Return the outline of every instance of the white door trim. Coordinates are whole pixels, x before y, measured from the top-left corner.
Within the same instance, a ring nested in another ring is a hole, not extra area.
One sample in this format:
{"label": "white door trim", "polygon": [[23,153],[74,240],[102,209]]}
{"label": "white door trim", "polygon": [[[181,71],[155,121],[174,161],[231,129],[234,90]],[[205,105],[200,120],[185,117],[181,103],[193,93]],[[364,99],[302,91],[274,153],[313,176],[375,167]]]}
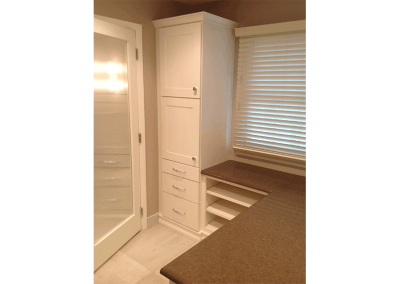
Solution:
{"label": "white door trim", "polygon": [[142,230],[147,229],[147,195],[146,172],[146,140],[145,129],[144,96],[143,66],[143,59],[142,36],[142,25],[134,23],[111,18],[97,15],[93,17],[131,30],[133,30],[136,32],[136,48],[138,48],[139,54],[137,64],[137,74],[138,96],[138,107],[139,129],[139,133],[141,133],[140,156],[140,184],[141,200],[140,204],[143,209],[143,217],[141,218],[141,222]]}

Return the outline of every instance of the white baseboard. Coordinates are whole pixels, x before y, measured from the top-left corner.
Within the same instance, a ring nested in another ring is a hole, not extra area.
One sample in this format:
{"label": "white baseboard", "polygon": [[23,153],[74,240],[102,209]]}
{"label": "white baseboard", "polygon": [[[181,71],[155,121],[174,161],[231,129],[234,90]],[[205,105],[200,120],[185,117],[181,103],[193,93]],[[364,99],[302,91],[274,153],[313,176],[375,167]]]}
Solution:
{"label": "white baseboard", "polygon": [[158,213],[154,214],[147,218],[147,228],[151,228],[150,227],[159,223],[159,213],[157,212]]}
{"label": "white baseboard", "polygon": [[180,224],[162,216],[162,214],[159,214],[159,223],[164,225],[175,230],[176,231],[181,233],[198,241],[206,237],[203,233],[204,232],[200,231],[198,232],[181,225]]}

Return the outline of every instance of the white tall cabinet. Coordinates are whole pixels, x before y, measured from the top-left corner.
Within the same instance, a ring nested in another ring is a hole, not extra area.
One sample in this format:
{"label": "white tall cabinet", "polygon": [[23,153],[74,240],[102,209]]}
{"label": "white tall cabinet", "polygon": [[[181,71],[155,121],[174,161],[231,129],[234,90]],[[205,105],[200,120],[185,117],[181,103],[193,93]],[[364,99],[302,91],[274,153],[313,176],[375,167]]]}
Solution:
{"label": "white tall cabinet", "polygon": [[204,12],[187,15],[153,21],[157,32],[157,69],[159,154],[160,222],[193,237],[200,237],[205,224],[204,215],[200,212],[204,211],[205,202],[201,195],[200,182],[200,170],[228,160],[229,126],[233,88],[234,55],[235,45],[234,28],[239,25],[235,22]]}

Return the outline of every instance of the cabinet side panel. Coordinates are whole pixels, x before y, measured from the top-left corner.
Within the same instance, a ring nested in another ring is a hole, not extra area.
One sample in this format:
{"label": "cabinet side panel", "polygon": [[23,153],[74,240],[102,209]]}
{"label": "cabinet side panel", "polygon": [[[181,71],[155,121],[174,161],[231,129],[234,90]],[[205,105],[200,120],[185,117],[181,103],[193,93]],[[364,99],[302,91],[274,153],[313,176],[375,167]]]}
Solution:
{"label": "cabinet side panel", "polygon": [[229,140],[229,125],[233,87],[234,58],[235,44],[234,30],[204,22],[203,28],[202,88],[201,133],[201,170],[222,162],[228,160]]}

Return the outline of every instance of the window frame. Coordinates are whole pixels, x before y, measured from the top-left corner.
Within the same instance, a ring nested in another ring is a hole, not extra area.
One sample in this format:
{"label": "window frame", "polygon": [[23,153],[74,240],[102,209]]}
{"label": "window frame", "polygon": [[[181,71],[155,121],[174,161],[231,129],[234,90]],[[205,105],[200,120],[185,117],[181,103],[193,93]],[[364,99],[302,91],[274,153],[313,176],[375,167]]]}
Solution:
{"label": "window frame", "polygon": [[[256,159],[264,160],[281,163],[291,166],[299,167],[305,167],[306,157],[295,156],[288,154],[265,150],[256,150],[258,149],[242,146],[234,145],[232,136],[234,124],[233,125],[234,113],[234,107],[236,103],[237,93],[236,85],[237,86],[238,58],[239,49],[237,44],[237,48],[235,56],[235,67],[234,74],[235,72],[234,87],[234,95],[232,103],[231,122],[230,128],[231,136],[231,148],[237,156],[241,156]],[[239,37],[254,37],[278,34],[306,31],[306,20],[301,20],[299,21],[295,21],[247,27],[239,28],[235,28],[235,36],[238,43]]]}

